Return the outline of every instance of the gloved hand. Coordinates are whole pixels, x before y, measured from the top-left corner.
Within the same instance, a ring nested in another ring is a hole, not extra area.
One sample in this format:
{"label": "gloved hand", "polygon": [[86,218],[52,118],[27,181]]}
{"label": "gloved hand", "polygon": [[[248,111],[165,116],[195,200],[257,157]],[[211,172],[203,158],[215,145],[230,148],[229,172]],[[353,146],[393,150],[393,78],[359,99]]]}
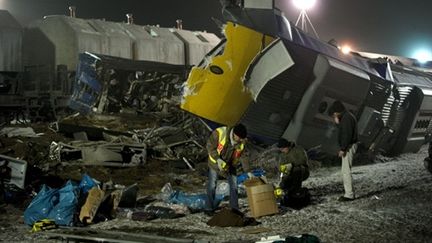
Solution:
{"label": "gloved hand", "polygon": [[290,163],[288,164],[284,164],[280,165],[280,172],[281,172],[285,174],[289,174],[292,168],[292,164]]}
{"label": "gloved hand", "polygon": [[274,190],[274,194],[276,198],[281,198],[283,195],[283,191],[280,187],[276,187]]}
{"label": "gloved hand", "polygon": [[217,164],[220,171],[225,171],[227,168],[227,166],[226,162],[221,159],[217,159]]}
{"label": "gloved hand", "polygon": [[253,173],[249,172],[247,174],[249,179],[252,178],[256,177],[255,176]]}

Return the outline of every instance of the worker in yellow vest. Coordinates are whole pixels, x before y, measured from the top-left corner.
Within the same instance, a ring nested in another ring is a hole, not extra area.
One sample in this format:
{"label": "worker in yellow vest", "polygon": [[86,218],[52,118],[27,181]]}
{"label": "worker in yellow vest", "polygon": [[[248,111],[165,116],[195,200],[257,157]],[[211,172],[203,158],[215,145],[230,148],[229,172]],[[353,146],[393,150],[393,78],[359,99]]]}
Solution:
{"label": "worker in yellow vest", "polygon": [[225,127],[227,126],[220,127],[213,131],[207,142],[206,147],[209,155],[208,162],[209,169],[208,176],[207,192],[208,200],[207,210],[214,211],[217,207],[215,200],[217,181],[218,175],[226,177],[229,185],[230,193],[230,208],[239,209],[238,202],[237,179],[237,169],[241,166],[245,172],[249,172],[249,165],[247,161],[242,161],[241,164],[239,160],[244,150],[247,134],[247,129],[243,124],[239,124],[233,127]]}

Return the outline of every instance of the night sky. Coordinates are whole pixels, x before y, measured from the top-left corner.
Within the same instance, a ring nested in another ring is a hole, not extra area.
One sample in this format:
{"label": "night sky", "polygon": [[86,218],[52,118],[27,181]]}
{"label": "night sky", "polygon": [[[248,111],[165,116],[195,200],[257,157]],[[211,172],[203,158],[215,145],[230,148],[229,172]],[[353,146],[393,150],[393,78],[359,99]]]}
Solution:
{"label": "night sky", "polygon": [[[325,41],[334,38],[341,44],[349,43],[354,50],[374,52],[412,57],[415,50],[421,48],[432,50],[432,24],[431,17],[432,1],[426,0],[397,1],[392,0],[318,0],[316,6],[312,9],[308,10],[308,14],[314,25],[321,39]],[[103,18],[114,21],[126,21],[125,13],[133,13],[136,24],[159,24],[163,27],[174,27],[176,19],[183,19],[183,28],[191,30],[205,30],[219,34],[218,30],[211,17],[222,19],[219,1],[215,0],[0,0],[0,9],[7,9],[24,25],[33,20],[41,18],[45,15],[68,14],[68,6],[73,5],[77,7],[77,17],[88,18]],[[286,14],[289,20],[293,22],[297,19],[299,12],[293,5],[291,0],[279,0],[279,6]]]}

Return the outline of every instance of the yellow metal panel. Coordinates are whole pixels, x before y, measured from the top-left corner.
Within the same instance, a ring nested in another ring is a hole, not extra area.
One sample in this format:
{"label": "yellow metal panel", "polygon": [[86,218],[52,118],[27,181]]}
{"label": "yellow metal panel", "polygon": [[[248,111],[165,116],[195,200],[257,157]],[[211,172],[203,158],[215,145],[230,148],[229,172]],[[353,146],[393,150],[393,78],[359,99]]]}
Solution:
{"label": "yellow metal panel", "polygon": [[[227,39],[223,53],[220,55],[212,57],[210,61],[206,66],[193,68],[186,83],[181,108],[185,110],[212,121],[227,125],[233,125],[238,122],[252,100],[251,95],[243,85],[243,78],[248,66],[256,55],[266,46],[273,41],[273,38],[245,27],[228,22],[225,28],[225,35]],[[216,66],[223,70],[222,74],[213,73],[209,68],[213,66]]]}

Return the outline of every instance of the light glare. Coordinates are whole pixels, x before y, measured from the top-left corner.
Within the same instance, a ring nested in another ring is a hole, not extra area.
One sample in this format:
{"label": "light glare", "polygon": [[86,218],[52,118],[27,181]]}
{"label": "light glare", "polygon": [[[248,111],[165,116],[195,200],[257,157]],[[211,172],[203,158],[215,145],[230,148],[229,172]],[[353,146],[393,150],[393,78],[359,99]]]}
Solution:
{"label": "light glare", "polygon": [[309,9],[313,7],[316,1],[317,0],[293,0],[294,5],[299,9],[301,10],[305,10]]}
{"label": "light glare", "polygon": [[349,54],[351,51],[351,47],[347,45],[345,45],[340,48],[343,54]]}
{"label": "light glare", "polygon": [[430,51],[423,49],[421,50],[419,50],[414,53],[414,58],[416,59],[421,63],[425,63],[432,60],[432,55]]}

